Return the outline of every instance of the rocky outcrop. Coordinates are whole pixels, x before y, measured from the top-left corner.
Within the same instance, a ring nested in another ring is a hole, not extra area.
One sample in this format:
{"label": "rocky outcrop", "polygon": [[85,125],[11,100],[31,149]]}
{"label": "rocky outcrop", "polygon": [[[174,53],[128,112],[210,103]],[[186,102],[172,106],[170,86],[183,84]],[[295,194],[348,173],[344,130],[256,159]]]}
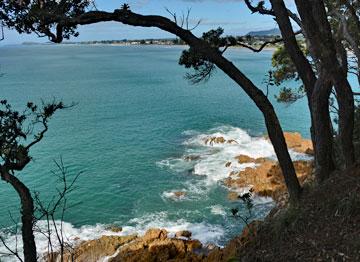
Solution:
{"label": "rocky outcrop", "polygon": [[[197,240],[190,240],[191,232],[187,231],[181,231],[176,233],[176,238],[168,238],[168,232],[164,229],[149,229],[142,238],[135,235],[127,236],[103,236],[99,239],[82,242],[73,249],[66,252],[64,256],[64,261],[73,261],[82,262],[97,261],[106,257],[108,262],[120,262],[163,261],[201,261],[204,259],[204,255],[199,255],[195,253],[196,250],[200,250],[203,248],[201,243]],[[48,259],[49,262],[56,261],[60,259],[59,255],[55,253],[52,259]]]}
{"label": "rocky outcrop", "polygon": [[296,132],[292,133],[293,132],[284,132],[285,139],[287,144],[290,149],[292,149],[297,152],[312,155],[314,154],[314,151],[312,141],[307,139],[302,138],[301,134]]}
{"label": "rocky outcrop", "polygon": [[[281,169],[278,163],[274,161],[261,159],[262,163],[253,168],[248,167],[244,170],[239,172],[231,172],[228,178],[224,180],[224,184],[228,187],[233,190],[247,187],[252,188],[253,192],[261,196],[268,196],[274,198],[276,201],[280,196],[286,192],[286,188],[284,179],[282,174]],[[313,163],[309,161],[295,161],[294,166],[298,177],[301,183],[312,173],[313,169]],[[229,198],[233,200],[236,199],[236,193],[230,193]]]}
{"label": "rocky outcrop", "polygon": [[124,246],[119,248],[118,254],[108,260],[114,262],[121,261],[121,262],[162,261],[201,261],[203,257],[195,254],[194,251],[202,248],[202,244],[197,240],[187,240],[168,237],[168,232],[163,229],[149,229],[145,235]]}
{"label": "rocky outcrop", "polygon": [[[286,187],[280,166],[276,161],[264,158],[258,158],[256,159],[246,155],[240,155],[235,157],[239,164],[246,164],[253,163],[257,165],[254,167],[248,167],[244,170],[239,172],[231,172],[228,178],[224,180],[224,184],[232,190],[227,197],[231,200],[237,200],[239,195],[236,191],[243,188],[252,188],[253,192],[261,196],[269,196],[278,201],[283,196],[286,191]],[[296,152],[310,155],[313,154],[313,148],[311,140],[304,139],[299,133],[293,133],[285,132],[284,134],[288,147]],[[295,161],[294,165],[296,172],[301,184],[313,173],[313,165],[312,161]]]}
{"label": "rocky outcrop", "polygon": [[[131,235],[129,236],[103,236],[98,239],[87,241],[82,242],[74,248],[67,248],[64,254],[64,261],[75,261],[80,262],[97,261],[102,258],[113,255],[115,253],[116,253],[119,247],[128,243],[136,239],[138,237],[135,235]],[[52,257],[47,259],[48,262],[60,261],[60,254],[54,253]]]}
{"label": "rocky outcrop", "polygon": [[238,155],[240,156],[236,156],[235,158],[238,162],[240,164],[250,163],[254,163],[255,161],[255,159],[250,157],[246,155]]}

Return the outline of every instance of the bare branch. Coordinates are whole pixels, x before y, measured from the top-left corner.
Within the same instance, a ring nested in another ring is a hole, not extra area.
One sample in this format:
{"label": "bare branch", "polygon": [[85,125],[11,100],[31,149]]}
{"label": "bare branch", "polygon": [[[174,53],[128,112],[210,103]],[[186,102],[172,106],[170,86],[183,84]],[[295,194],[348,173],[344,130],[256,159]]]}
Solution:
{"label": "bare branch", "polygon": [[18,247],[18,224],[20,224],[16,221],[15,220],[11,213],[12,212],[9,212],[9,216],[14,225],[14,230],[10,230],[12,231],[11,234],[15,236],[15,248],[13,249],[10,248],[6,242],[6,241],[1,235],[0,237],[0,241],[3,245],[9,252],[9,254],[1,253],[1,254],[9,256],[15,256],[18,260],[22,262],[23,260],[19,254]]}
{"label": "bare branch", "polygon": [[192,31],[197,28],[200,24],[202,20],[200,19],[197,21],[193,27],[190,27],[190,20],[191,8],[189,8],[186,10],[186,14],[182,11],[180,18],[179,19],[176,13],[171,11],[166,7],[165,8],[166,12],[170,14],[175,24],[177,24],[179,27],[189,31]]}
{"label": "bare branch", "polygon": [[[57,197],[54,196],[48,204],[44,204],[40,198],[39,194],[35,192],[35,201],[37,206],[37,210],[39,214],[38,220],[45,218],[46,219],[47,227],[45,231],[39,227],[38,229],[48,240],[48,255],[52,259],[54,259],[54,249],[55,249],[53,241],[50,237],[55,236],[58,247],[55,248],[60,249],[58,254],[60,255],[60,261],[63,261],[63,257],[66,250],[72,254],[74,249],[71,246],[63,231],[63,224],[65,216],[65,213],[69,208],[67,196],[72,192],[77,181],[82,172],[77,173],[69,182],[68,178],[67,169],[64,164],[61,156],[59,161],[54,161],[57,168],[57,172],[52,171],[52,175],[53,174],[58,177],[62,185],[62,189],[57,189]],[[56,220],[57,213],[60,213],[60,225]]]}

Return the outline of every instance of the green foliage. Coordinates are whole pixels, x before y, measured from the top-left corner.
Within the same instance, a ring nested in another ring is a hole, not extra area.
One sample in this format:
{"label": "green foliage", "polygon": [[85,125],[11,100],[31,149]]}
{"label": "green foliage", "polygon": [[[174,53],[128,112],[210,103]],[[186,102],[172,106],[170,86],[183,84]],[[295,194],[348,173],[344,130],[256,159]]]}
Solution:
{"label": "green foliage", "polygon": [[[273,66],[272,74],[269,74],[269,79],[267,83],[273,82],[276,86],[280,86],[289,81],[293,80],[299,82],[300,78],[297,71],[296,67],[286,49],[283,45],[277,48],[272,57],[272,68]],[[301,84],[297,88],[283,87],[280,89],[279,94],[275,96],[279,103],[293,103],[305,96],[304,86]],[[300,45],[302,50],[307,57],[308,51],[306,47],[302,42],[297,43]]]}
{"label": "green foliage", "polygon": [[242,195],[239,195],[238,197],[242,202],[243,203],[246,210],[247,211],[243,214],[239,214],[240,209],[236,207],[237,208],[233,208],[230,210],[233,217],[241,220],[245,223],[248,228],[249,224],[249,221],[252,217],[252,210],[254,206],[252,198],[252,191],[249,191],[249,192]]}
{"label": "green foliage", "polygon": [[275,85],[274,76],[273,78],[273,73],[270,69],[267,74],[266,73],[265,78],[262,83],[265,84],[266,84],[266,95],[267,97],[269,93],[269,89],[270,87]]}
{"label": "green foliage", "polygon": [[294,89],[286,87],[282,87],[280,90],[278,95],[274,95],[277,100],[277,102],[282,103],[289,104],[293,103],[302,98],[305,96],[305,93],[302,85],[298,89]]}
{"label": "green foliage", "polygon": [[274,81],[276,85],[280,85],[284,82],[290,80],[294,80],[298,81],[299,77],[296,68],[284,46],[281,46],[277,48],[272,57],[272,67],[274,68],[273,73]]}
{"label": "green foliage", "polygon": [[[194,69],[194,73],[190,74],[189,72],[186,76],[187,79],[194,84],[199,83],[203,81],[207,81],[211,76],[215,69],[215,65],[210,61],[208,59],[205,55],[191,47],[187,50],[184,50],[179,60],[179,64],[185,66],[185,68],[190,68]],[[203,33],[201,39],[208,43],[212,48],[218,49],[222,46],[226,45],[226,43],[232,44],[236,43],[236,39],[233,37],[222,37],[224,30],[220,28]]]}
{"label": "green foliage", "polygon": [[[45,103],[40,107],[31,102],[28,102],[25,109],[21,112],[14,110],[7,100],[0,100],[0,162],[1,165],[9,166],[20,169],[26,165],[30,160],[28,153],[29,148],[39,142],[43,137],[48,128],[48,121],[57,110],[65,108],[62,102]],[[33,137],[32,141],[26,145],[26,142],[31,134]]]}
{"label": "green foliage", "polygon": [[[16,1],[12,0],[0,1],[0,18],[3,22],[5,26],[16,30],[20,33],[30,33],[34,32],[40,36],[48,36],[54,39],[58,37],[51,33],[51,30],[54,26],[65,18],[72,18],[84,14],[88,7],[93,4],[92,0],[45,0],[41,1],[33,0]],[[68,26],[64,26],[61,38],[68,39],[72,36],[78,36],[77,27],[73,24]]]}

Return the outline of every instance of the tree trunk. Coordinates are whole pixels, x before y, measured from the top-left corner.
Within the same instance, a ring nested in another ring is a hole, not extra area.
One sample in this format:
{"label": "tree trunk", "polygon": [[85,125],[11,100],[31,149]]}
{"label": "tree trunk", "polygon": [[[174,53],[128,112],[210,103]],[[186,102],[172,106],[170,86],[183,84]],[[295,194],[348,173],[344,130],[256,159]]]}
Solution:
{"label": "tree trunk", "polygon": [[339,133],[342,151],[345,161],[345,166],[348,167],[352,165],[355,161],[353,141],[354,117],[354,100],[352,90],[347,78],[347,76],[337,58],[336,44],[332,34],[331,27],[327,18],[327,14],[323,0],[295,0],[296,5],[300,15],[305,29],[318,60],[321,61],[321,66],[329,75],[332,79],[336,90],[339,108]]}
{"label": "tree trunk", "polygon": [[[312,101],[312,96],[315,86],[317,79],[314,71],[310,63],[304,54],[299,46],[294,33],[290,19],[288,16],[288,11],[283,0],[271,0],[272,7],[284,41],[284,45],[291,59],[294,64],[301,79],[305,88],[311,120],[310,132],[315,154],[314,153],[315,163],[316,163],[317,156],[315,131],[314,115]],[[317,61],[315,55],[309,40],[307,39],[307,43],[312,57],[314,61]],[[300,26],[302,26],[303,33],[306,38],[306,29],[304,28],[300,22]],[[319,67],[319,62],[315,64]],[[325,132],[332,132],[329,130]],[[318,168],[316,165],[316,169]]]}
{"label": "tree trunk", "polygon": [[331,91],[332,87],[332,83],[330,79],[327,74],[323,74],[321,73],[317,81],[313,92],[311,101],[313,110],[312,112],[314,121],[314,132],[315,140],[314,147],[316,154],[315,162],[316,164],[316,177],[319,182],[326,180],[335,168],[334,162],[332,157],[333,135],[331,129],[331,120],[329,112],[329,98]]}
{"label": "tree trunk", "polygon": [[24,258],[25,262],[37,262],[37,256],[35,240],[33,232],[34,210],[34,206],[33,199],[29,190],[20,180],[6,171],[1,171],[1,178],[5,181],[11,184],[18,194],[20,198],[21,202],[21,212],[22,230],[23,250]]}
{"label": "tree trunk", "polygon": [[354,110],[355,110],[353,93],[351,88],[346,78],[336,76],[335,80],[335,89],[337,94],[337,98],[339,109],[339,135],[341,144],[342,154],[345,160],[345,168],[349,167],[353,165],[355,161],[355,152],[353,142],[354,118]]}

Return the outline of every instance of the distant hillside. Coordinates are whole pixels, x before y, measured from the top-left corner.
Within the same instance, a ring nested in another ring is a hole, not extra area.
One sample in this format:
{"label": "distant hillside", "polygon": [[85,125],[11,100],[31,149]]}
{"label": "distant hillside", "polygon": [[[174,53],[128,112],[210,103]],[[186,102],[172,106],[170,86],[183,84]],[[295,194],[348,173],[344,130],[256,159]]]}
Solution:
{"label": "distant hillside", "polygon": [[277,35],[281,35],[280,30],[278,28],[274,28],[274,29],[258,31],[252,31],[247,34],[247,35],[254,36],[264,36]]}

